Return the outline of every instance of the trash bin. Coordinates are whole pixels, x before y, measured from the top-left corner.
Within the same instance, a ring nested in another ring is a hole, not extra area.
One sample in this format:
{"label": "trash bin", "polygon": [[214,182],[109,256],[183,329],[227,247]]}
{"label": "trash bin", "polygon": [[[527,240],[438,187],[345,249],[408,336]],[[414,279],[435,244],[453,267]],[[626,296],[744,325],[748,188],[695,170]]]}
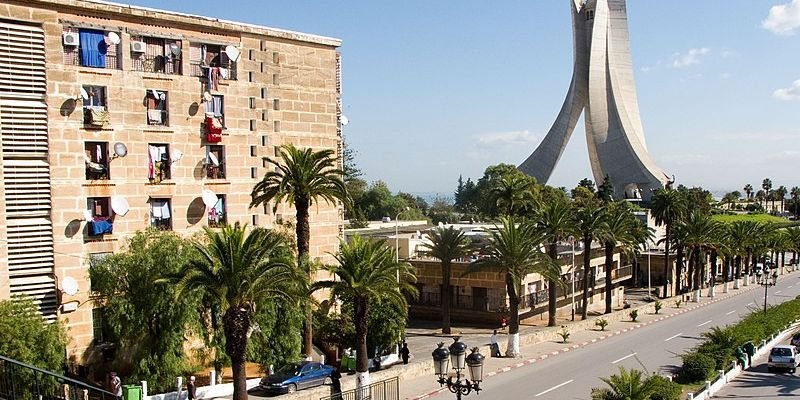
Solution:
{"label": "trash bin", "polygon": [[123,400],[142,400],[142,387],[139,385],[122,385],[122,396]]}

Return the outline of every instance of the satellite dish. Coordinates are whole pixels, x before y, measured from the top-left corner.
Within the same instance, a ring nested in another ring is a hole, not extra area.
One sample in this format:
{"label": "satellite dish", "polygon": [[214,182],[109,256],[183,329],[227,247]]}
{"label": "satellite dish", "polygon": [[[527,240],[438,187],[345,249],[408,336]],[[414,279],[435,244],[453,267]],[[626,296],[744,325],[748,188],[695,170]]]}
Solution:
{"label": "satellite dish", "polygon": [[152,89],[151,92],[152,96],[156,99],[160,99],[160,96],[158,91],[154,89]]}
{"label": "satellite dish", "polygon": [[173,43],[168,47],[170,48],[170,52],[176,57],[180,56],[181,54],[181,49],[177,44]]}
{"label": "satellite dish", "polygon": [[208,102],[212,100],[212,95],[207,91],[203,93],[203,97],[204,101]]}
{"label": "satellite dish", "polygon": [[341,115],[340,117],[340,121],[342,126],[345,126],[349,124],[349,120],[345,115]]}
{"label": "satellite dish", "polygon": [[66,294],[71,296],[75,295],[78,291],[78,284],[75,279],[69,276],[63,278],[61,285],[62,292]]}
{"label": "satellite dish", "polygon": [[177,149],[173,149],[171,152],[172,157],[171,159],[172,163],[176,163],[181,160],[183,155],[182,151],[181,151]]}
{"label": "satellite dish", "polygon": [[216,166],[220,166],[219,161],[215,154],[211,152],[208,153],[208,158],[211,163]]}
{"label": "satellite dish", "polygon": [[111,207],[113,211],[116,215],[125,216],[128,212],[130,207],[127,201],[124,197],[120,196],[112,196],[110,201],[111,203]]}
{"label": "satellite dish", "polygon": [[202,200],[205,206],[209,208],[211,208],[215,206],[218,200],[218,198],[216,194],[212,191],[208,189],[204,189],[202,193]]}
{"label": "satellite dish", "polygon": [[89,95],[85,89],[86,88],[81,87],[80,90],[81,97],[85,100],[87,100],[89,99]]}
{"label": "satellite dish", "polygon": [[239,59],[240,55],[240,53],[239,49],[232,45],[228,45],[227,47],[226,45],[225,51],[228,57],[231,61],[235,62]]}
{"label": "satellite dish", "polygon": [[127,154],[127,147],[122,143],[120,142],[116,142],[118,143],[115,143],[113,148],[114,152],[117,157],[125,157]]}
{"label": "satellite dish", "polygon": [[93,220],[93,216],[91,211],[87,209],[83,211],[84,220],[87,221],[91,221]]}
{"label": "satellite dish", "polygon": [[109,32],[108,35],[108,40],[112,43],[116,45],[120,43],[121,40],[118,34],[114,32]]}

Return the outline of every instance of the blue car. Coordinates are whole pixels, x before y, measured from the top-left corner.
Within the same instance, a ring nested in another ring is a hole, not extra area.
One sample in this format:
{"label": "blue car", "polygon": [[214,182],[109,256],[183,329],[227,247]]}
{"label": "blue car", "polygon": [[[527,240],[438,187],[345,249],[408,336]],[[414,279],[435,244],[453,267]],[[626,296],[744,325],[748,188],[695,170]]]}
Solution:
{"label": "blue car", "polygon": [[298,390],[332,383],[331,375],[333,367],[316,362],[305,361],[287,365],[279,369],[272,375],[262,378],[260,385],[264,390],[270,393],[292,393]]}

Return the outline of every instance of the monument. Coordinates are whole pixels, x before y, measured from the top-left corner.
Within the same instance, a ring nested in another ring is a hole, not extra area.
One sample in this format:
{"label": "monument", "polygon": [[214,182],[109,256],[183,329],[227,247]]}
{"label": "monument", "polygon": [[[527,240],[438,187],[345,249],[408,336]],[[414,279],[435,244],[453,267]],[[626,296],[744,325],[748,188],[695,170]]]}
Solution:
{"label": "monument", "polygon": [[615,198],[642,198],[648,201],[653,190],[663,187],[668,181],[668,176],[654,164],[647,152],[634,81],[627,24],[626,0],[569,0],[573,24],[574,59],[572,79],[567,95],[559,114],[548,133],[538,147],[519,167],[521,171],[536,178],[541,184],[548,181],[570,138],[581,114],[585,109],[585,124],[589,157],[595,181],[599,185],[607,175],[615,189]]}

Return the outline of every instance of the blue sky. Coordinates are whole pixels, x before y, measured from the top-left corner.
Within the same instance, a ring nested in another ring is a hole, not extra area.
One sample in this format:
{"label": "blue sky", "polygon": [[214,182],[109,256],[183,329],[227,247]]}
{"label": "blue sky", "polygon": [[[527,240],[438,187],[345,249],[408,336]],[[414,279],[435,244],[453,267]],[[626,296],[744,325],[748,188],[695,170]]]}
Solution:
{"label": "blue sky", "polygon": [[[178,1],[134,0],[129,3],[342,38],[344,111],[351,123],[344,129],[347,141],[358,152],[357,161],[369,180],[385,180],[394,191],[453,193],[458,176],[479,178],[486,166],[501,162],[518,164],[530,154],[548,130],[562,104],[570,80],[572,51],[569,0],[504,1],[493,7],[484,1],[312,1],[206,0]],[[655,162],[684,184],[719,191],[741,189],[746,182],[758,188],[763,178],[770,177],[775,185],[800,186],[800,122],[800,0],[628,0],[629,24],[636,82],[648,147]],[[591,177],[582,120],[550,182],[554,186],[574,187],[582,177]]]}

